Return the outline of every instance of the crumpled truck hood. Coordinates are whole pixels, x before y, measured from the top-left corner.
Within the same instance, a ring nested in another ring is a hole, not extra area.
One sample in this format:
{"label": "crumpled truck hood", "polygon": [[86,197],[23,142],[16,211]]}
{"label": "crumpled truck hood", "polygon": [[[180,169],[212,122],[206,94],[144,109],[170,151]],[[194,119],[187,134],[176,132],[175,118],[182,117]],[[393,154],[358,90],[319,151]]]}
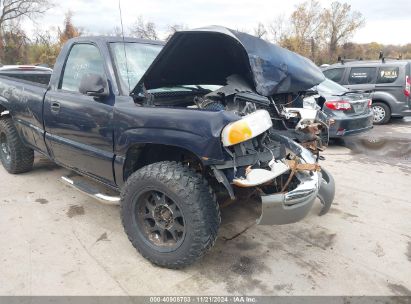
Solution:
{"label": "crumpled truck hood", "polygon": [[225,85],[227,77],[235,74],[239,75],[253,87],[258,94],[268,97],[280,93],[288,93],[304,91],[320,83],[325,79],[320,69],[309,59],[251,35],[218,26],[212,26],[203,28],[176,32],[169,40],[133,90],[132,94],[138,94],[142,92],[144,87],[148,90],[163,87],[181,85],[195,85],[206,84]]}

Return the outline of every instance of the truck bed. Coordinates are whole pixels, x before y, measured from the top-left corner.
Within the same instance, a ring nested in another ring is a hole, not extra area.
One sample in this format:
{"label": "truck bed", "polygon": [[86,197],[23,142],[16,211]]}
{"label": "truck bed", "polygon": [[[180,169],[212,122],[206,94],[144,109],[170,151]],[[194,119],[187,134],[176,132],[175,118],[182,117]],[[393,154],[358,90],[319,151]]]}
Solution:
{"label": "truck bed", "polygon": [[39,66],[25,65],[8,65],[0,67],[0,76],[4,75],[12,78],[24,80],[45,85],[49,84],[52,73],[52,69],[44,67]]}
{"label": "truck bed", "polygon": [[29,73],[17,71],[18,72],[13,72],[1,73],[0,71],[0,77],[4,76],[7,77],[12,78],[16,80],[20,80],[27,81],[31,83],[35,83],[47,86],[49,83],[51,77],[51,73]]}
{"label": "truck bed", "polygon": [[16,127],[23,141],[34,149],[47,155],[47,150],[44,141],[43,114],[43,101],[48,85],[1,75],[0,76],[0,97],[7,106],[7,108],[13,118]]}

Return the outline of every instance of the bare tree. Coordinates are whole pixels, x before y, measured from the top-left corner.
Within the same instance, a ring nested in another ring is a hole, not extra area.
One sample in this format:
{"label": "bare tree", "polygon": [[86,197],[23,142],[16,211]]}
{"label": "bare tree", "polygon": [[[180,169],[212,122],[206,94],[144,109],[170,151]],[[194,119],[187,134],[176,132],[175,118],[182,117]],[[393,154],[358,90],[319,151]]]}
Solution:
{"label": "bare tree", "polygon": [[112,30],[112,31],[107,34],[110,36],[121,37],[123,36],[123,32],[121,27],[117,26],[115,26]]}
{"label": "bare tree", "polygon": [[43,30],[39,29],[36,30],[35,39],[28,47],[28,62],[36,64],[46,64],[50,66],[53,66],[58,55],[60,50],[61,46],[58,40],[59,33],[54,30],[53,31],[49,30]]}
{"label": "bare tree", "polygon": [[335,57],[337,49],[340,43],[344,43],[347,39],[351,38],[354,33],[366,23],[361,13],[356,11],[351,11],[351,7],[348,3],[332,2],[330,8],[326,8],[322,16],[322,21],[325,26],[325,37],[327,41],[329,54],[330,58]]}
{"label": "bare tree", "polygon": [[44,13],[51,7],[51,2],[48,0],[0,0],[0,30],[5,23],[5,22],[23,17],[31,18]]}
{"label": "bare tree", "polygon": [[306,41],[312,37],[319,37],[321,34],[322,26],[323,24],[321,19],[322,11],[320,4],[317,0],[310,0],[302,3],[297,6],[295,11],[291,15],[290,21],[291,23],[291,29],[293,33],[296,37],[302,41]]}
{"label": "bare tree", "polygon": [[322,43],[324,23],[322,21],[322,9],[320,3],[316,0],[308,0],[298,5],[291,16],[291,30],[295,38],[296,46],[304,56],[314,59],[317,47]]}
{"label": "bare tree", "polygon": [[253,32],[255,37],[261,38],[265,38],[266,34],[267,36],[267,32],[266,28],[263,23],[259,22],[256,28],[254,28]]}
{"label": "bare tree", "polygon": [[284,15],[279,15],[274,19],[267,25],[269,37],[269,40],[274,42],[275,43],[280,44],[283,40],[291,35],[291,30],[288,21]]}
{"label": "bare tree", "polygon": [[0,0],[0,59],[3,58],[4,54],[3,52],[5,45],[4,35],[6,30],[6,25],[11,26],[9,25],[14,24],[24,17],[31,18],[35,17],[47,11],[51,6],[51,2],[48,0]]}
{"label": "bare tree", "polygon": [[3,34],[4,47],[2,50],[2,63],[9,64],[24,63],[26,58],[27,52],[27,47],[29,40],[24,32],[20,27],[19,23],[12,22],[8,27],[7,32],[6,30]]}
{"label": "bare tree", "polygon": [[322,9],[318,0],[308,0],[296,6],[295,10],[293,12],[288,18],[282,14],[278,16],[267,26],[270,40],[281,45],[285,44],[288,45],[292,44],[294,49],[299,49],[306,48],[307,43],[310,44],[312,38],[318,40],[322,35],[322,17],[321,19]]}
{"label": "bare tree", "polygon": [[132,36],[138,38],[142,39],[159,40],[159,36],[158,35],[156,26],[154,22],[149,21],[145,21],[142,16],[139,16],[137,20],[131,28],[130,31]]}
{"label": "bare tree", "polygon": [[185,30],[189,28],[184,24],[172,24],[168,26],[166,37],[166,41],[168,41],[175,32]]}

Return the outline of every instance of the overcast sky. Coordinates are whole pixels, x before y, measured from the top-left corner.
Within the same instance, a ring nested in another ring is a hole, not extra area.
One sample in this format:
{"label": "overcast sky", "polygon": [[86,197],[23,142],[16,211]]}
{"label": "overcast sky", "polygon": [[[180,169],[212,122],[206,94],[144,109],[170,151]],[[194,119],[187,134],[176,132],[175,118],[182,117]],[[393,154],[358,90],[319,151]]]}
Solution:
{"label": "overcast sky", "polygon": [[[191,0],[180,1],[173,0],[121,0],[124,27],[126,32],[141,14],[145,20],[154,21],[158,26],[160,31],[164,31],[169,24],[182,23],[191,28],[201,27],[208,25],[221,25],[237,29],[247,28],[252,29],[259,22],[268,23],[277,15],[283,15],[288,16],[294,9],[297,4],[304,1],[293,0],[281,1],[269,0]],[[366,25],[356,33],[352,40],[356,42],[370,42],[374,41],[386,44],[402,44],[411,43],[411,0],[392,0],[388,1],[372,0],[346,0],[354,9],[362,13],[366,19]],[[36,24],[25,22],[24,27],[32,32],[35,28],[45,29],[51,26],[62,26],[65,12],[70,9],[74,14],[73,20],[74,24],[83,28],[90,34],[100,34],[112,32],[113,28],[120,25],[118,5],[118,0],[71,0],[57,2],[56,7],[48,11],[43,17],[36,20]],[[327,6],[330,1],[320,0],[323,6]]]}

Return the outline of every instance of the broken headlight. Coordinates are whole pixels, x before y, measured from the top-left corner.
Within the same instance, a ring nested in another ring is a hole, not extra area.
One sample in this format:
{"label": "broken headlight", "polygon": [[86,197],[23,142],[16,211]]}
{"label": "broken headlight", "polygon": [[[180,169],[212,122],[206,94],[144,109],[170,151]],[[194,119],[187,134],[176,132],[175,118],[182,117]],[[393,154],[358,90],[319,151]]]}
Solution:
{"label": "broken headlight", "polygon": [[223,129],[222,134],[222,141],[224,146],[230,146],[246,141],[259,135],[266,131],[272,127],[272,122],[269,113],[265,110],[258,110],[254,112],[245,116],[241,119],[237,121],[233,122],[229,124]]}

